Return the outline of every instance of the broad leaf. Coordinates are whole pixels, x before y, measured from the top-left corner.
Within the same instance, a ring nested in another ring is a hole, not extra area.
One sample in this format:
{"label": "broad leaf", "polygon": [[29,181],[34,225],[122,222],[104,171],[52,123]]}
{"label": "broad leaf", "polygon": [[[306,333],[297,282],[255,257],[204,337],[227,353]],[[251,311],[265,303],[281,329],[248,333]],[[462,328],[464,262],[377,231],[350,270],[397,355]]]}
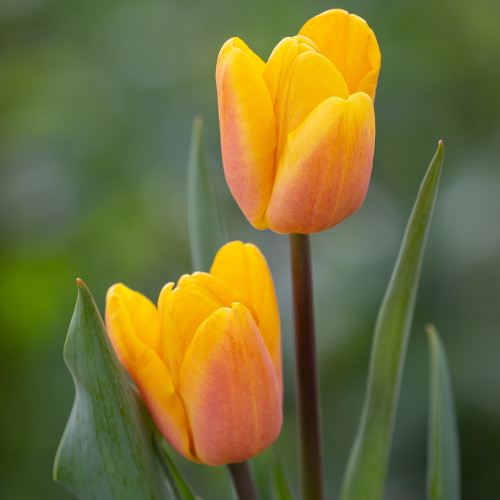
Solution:
{"label": "broad leaf", "polygon": [[460,500],[460,467],[458,437],[451,381],[445,351],[437,331],[432,325],[428,325],[427,329],[429,344],[430,361],[429,426],[427,476],[428,500]]}
{"label": "broad leaf", "polygon": [[341,499],[346,500],[380,500],[383,494],[395,415],[401,378],[405,357],[426,240],[442,167],[443,147],[441,142],[424,178],[411,214],[397,260],[377,318],[371,352],[367,389],[361,418],[343,481]]}
{"label": "broad leaf", "polygon": [[81,280],[77,280],[78,286],[78,298],[64,348],[64,358],[74,380],[76,392],[73,408],[57,452],[54,467],[54,479],[63,485],[78,497],[87,500],[100,500],[107,498],[156,500],[169,498],[166,481],[156,460],[148,433],[126,375],[111,346],[103,323],[90,292]]}

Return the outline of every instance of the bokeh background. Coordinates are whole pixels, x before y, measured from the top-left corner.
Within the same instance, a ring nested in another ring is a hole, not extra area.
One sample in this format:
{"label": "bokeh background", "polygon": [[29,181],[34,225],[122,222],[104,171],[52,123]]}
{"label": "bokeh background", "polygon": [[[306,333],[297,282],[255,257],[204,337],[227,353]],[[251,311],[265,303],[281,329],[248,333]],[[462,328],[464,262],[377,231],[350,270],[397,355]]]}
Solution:
{"label": "bokeh background", "polygon": [[[227,38],[238,34],[265,60],[278,40],[296,33],[307,19],[329,8],[342,7],[365,18],[376,33],[382,51],[382,68],[376,99],[377,138],[372,180],[367,199],[359,212],[333,230],[312,237],[328,500],[337,498],[340,480],[360,413],[373,325],[420,181],[440,139],[445,141],[445,163],[426,254],[402,386],[385,499],[423,499],[425,495],[428,359],[424,323],[435,322],[447,347],[455,389],[462,457],[464,499],[498,499],[500,468],[500,41],[498,0],[379,0],[339,1],[256,0],[252,2],[168,0],[1,0],[0,5],[0,329],[0,497],[7,499],[70,499],[70,494],[52,482],[53,458],[73,402],[73,383],[61,356],[76,297],[75,277],[84,278],[102,312],[106,289],[119,280],[155,299],[163,284],[190,270],[186,209],[186,166],[192,117],[204,116],[210,159],[230,238],[256,242],[266,255],[275,279],[282,315],[286,386],[285,423],[277,447],[295,489],[298,483],[293,404],[294,381],[288,244],[286,237],[253,229],[239,212],[225,185],[221,165],[214,70],[219,48]],[[197,491],[209,500],[228,498],[224,471],[179,462]],[[263,481],[268,469],[258,459],[253,465]]]}

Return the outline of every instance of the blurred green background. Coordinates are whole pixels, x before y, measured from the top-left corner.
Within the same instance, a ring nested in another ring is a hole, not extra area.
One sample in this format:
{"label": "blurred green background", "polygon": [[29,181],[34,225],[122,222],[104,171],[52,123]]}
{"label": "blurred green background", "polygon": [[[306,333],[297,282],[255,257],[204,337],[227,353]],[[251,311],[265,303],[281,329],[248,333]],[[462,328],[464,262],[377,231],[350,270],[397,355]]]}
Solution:
{"label": "blurred green background", "polygon": [[[328,499],[337,499],[340,480],[362,404],[372,329],[420,181],[440,139],[445,141],[444,170],[428,243],[403,381],[385,499],[424,499],[427,413],[428,360],[424,323],[435,322],[447,347],[455,390],[461,441],[464,499],[497,499],[500,470],[500,40],[498,0],[378,0],[340,1],[256,0],[252,1],[126,0],[1,0],[0,5],[0,308],[0,497],[7,499],[68,499],[72,497],[52,481],[53,458],[72,405],[74,385],[62,359],[63,344],[76,298],[75,277],[84,278],[102,311],[106,289],[119,280],[155,299],[163,284],[190,270],[186,213],[186,165],[192,117],[204,116],[211,163],[231,239],[257,242],[266,256],[274,274],[282,315],[286,386],[285,425],[277,446],[294,487],[298,486],[293,415],[293,364],[288,246],[286,237],[253,229],[240,213],[225,185],[221,166],[214,70],[219,48],[227,38],[238,34],[265,60],[278,40],[296,33],[307,19],[329,8],[342,7],[365,18],[376,33],[382,53],[382,67],[376,99],[377,137],[372,181],[366,201],[357,214],[334,229],[312,237]],[[179,462],[205,500],[227,498],[224,471]],[[260,478],[268,473],[261,459],[253,463]]]}

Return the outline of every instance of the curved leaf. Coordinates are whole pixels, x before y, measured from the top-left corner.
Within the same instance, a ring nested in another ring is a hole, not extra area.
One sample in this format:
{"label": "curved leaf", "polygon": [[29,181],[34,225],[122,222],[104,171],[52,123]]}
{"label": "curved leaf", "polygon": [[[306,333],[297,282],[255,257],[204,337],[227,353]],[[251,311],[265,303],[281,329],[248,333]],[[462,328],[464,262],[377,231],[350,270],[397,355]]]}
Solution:
{"label": "curved leaf", "polygon": [[165,479],[155,458],[151,442],[126,375],[111,346],[103,323],[90,292],[81,280],[77,280],[78,286],[78,298],[64,348],[64,358],[74,380],[76,392],[74,404],[55,458],[54,479],[80,498],[87,500],[110,498],[131,499],[148,499],[152,500],[169,498]]}

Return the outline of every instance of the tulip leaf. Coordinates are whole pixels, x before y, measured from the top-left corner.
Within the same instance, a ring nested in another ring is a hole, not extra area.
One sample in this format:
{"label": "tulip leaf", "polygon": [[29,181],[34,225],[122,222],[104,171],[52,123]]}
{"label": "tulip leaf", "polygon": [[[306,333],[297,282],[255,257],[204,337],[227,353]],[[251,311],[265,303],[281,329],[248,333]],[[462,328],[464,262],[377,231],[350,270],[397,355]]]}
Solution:
{"label": "tulip leaf", "polygon": [[160,460],[162,466],[165,473],[168,478],[172,493],[175,500],[201,500],[200,497],[194,495],[189,486],[178,470],[174,462],[170,457],[167,450],[165,441],[155,432],[154,442],[155,448]]}
{"label": "tulip leaf", "polygon": [[410,217],[395,266],[378,315],[371,350],[368,380],[364,404],[360,422],[350,455],[343,481],[341,500],[381,500],[383,493],[401,378],[412,319],[419,278],[427,235],[440,177],[443,154],[443,147],[441,141],[424,178]]}
{"label": "tulip leaf", "polygon": [[193,493],[177,468],[174,462],[170,457],[167,443],[161,435],[156,426],[140,396],[139,392],[135,386],[131,386],[140,409],[142,417],[160,465],[167,479],[167,485],[171,496],[173,500],[201,500],[201,498]]}
{"label": "tulip leaf", "polygon": [[78,296],[76,306],[65,343],[63,355],[74,381],[76,393],[72,410],[56,455],[54,467],[54,479],[80,498],[87,500],[109,498],[132,499],[168,499],[167,484],[155,456],[139,406],[136,401],[125,373],[112,348],[97,308],[89,291],[81,280],[77,280],[78,286]]}
{"label": "tulip leaf", "polygon": [[294,500],[290,490],[288,482],[286,478],[284,469],[276,450],[272,457],[272,470],[274,486],[277,500]]}
{"label": "tulip leaf", "polygon": [[228,486],[229,494],[229,499],[232,500],[239,500],[238,497],[235,486],[228,467],[224,468],[226,480]]}
{"label": "tulip leaf", "polygon": [[209,271],[216,252],[226,243],[227,239],[214,185],[206,155],[204,141],[203,122],[201,117],[196,117],[193,124],[188,166],[188,222],[190,246],[192,263],[194,271]]}
{"label": "tulip leaf", "polygon": [[429,500],[460,500],[460,467],[458,437],[451,381],[445,351],[438,333],[432,325],[426,327],[428,335],[430,358],[429,427],[427,477],[427,495]]}

